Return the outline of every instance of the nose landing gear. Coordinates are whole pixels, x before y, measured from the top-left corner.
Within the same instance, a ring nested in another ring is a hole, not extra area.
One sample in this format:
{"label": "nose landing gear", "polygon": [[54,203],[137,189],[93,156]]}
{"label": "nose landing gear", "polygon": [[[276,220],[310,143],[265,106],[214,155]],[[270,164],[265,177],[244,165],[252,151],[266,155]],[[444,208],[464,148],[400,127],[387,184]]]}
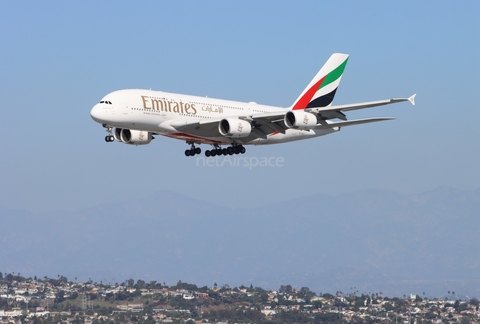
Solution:
{"label": "nose landing gear", "polygon": [[109,135],[105,136],[105,141],[108,142],[113,142],[115,139],[113,135],[112,134],[112,129],[113,129],[112,127],[105,124],[103,124],[101,125],[105,128]]}

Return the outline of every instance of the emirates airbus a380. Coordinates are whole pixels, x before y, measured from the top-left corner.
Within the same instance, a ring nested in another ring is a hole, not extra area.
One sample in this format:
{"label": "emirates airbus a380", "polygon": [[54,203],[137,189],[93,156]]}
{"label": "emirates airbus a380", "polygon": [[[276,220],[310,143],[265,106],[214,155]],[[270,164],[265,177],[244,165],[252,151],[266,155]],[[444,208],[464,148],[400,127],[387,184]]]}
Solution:
{"label": "emirates airbus a380", "polygon": [[290,108],[283,108],[257,104],[253,102],[248,103],[148,90],[132,89],[116,91],[108,94],[91,109],[91,118],[106,128],[108,134],[105,138],[106,142],[118,141],[126,144],[137,145],[149,144],[155,135],[161,135],[185,141],[191,147],[185,151],[185,156],[193,156],[201,153],[201,149],[194,145],[205,144],[211,145],[212,149],[204,151],[206,156],[241,154],[245,153],[245,145],[254,145],[275,144],[312,138],[338,132],[342,127],[394,119],[385,117],[348,120],[344,112],[407,101],[414,105],[415,94],[408,98],[399,98],[354,104],[331,106],[349,56],[345,54],[336,53],[332,55]]}

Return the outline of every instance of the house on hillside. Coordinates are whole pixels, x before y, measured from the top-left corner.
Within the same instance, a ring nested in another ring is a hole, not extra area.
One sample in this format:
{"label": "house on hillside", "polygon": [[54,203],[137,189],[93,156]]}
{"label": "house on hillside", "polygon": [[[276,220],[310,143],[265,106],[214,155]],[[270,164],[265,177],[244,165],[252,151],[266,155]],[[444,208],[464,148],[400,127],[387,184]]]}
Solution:
{"label": "house on hillside", "polygon": [[8,287],[7,285],[3,285],[1,286],[0,287],[0,294],[6,294],[8,291]]}

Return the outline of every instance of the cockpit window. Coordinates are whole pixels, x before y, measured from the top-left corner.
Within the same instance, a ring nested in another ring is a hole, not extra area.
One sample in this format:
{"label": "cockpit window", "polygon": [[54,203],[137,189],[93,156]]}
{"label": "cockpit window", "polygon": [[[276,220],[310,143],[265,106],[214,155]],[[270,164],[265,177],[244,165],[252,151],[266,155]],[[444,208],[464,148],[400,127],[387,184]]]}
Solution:
{"label": "cockpit window", "polygon": [[105,103],[106,104],[110,104],[111,106],[112,102],[110,101],[102,101],[104,100],[100,101],[100,104]]}
{"label": "cockpit window", "polygon": [[106,101],[100,101],[100,103],[104,103]]}

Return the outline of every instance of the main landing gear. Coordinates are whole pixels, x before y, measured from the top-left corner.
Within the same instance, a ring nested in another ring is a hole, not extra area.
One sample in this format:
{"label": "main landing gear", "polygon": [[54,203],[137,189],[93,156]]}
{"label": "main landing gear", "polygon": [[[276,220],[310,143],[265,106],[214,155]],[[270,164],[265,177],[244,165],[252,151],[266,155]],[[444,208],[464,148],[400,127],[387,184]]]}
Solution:
{"label": "main landing gear", "polygon": [[197,149],[193,143],[191,143],[191,148],[186,150],[185,153],[186,156],[193,156],[197,154],[199,154],[201,153],[201,149],[197,147]]}
{"label": "main landing gear", "polygon": [[247,151],[246,150],[242,145],[237,145],[235,144],[226,148],[222,148],[216,144],[215,143],[214,148],[215,149],[205,151],[205,156],[208,157],[212,156],[213,157],[217,155],[222,155],[226,156],[227,155],[239,154],[243,154]]}
{"label": "main landing gear", "polygon": [[[214,148],[211,150],[206,150],[205,152],[205,156],[208,157],[212,156],[211,157],[223,155],[243,154],[247,151],[246,150],[242,145],[238,145],[234,143],[233,145],[223,149],[217,144],[213,144]],[[186,143],[191,145],[191,148],[186,150],[185,153],[186,156],[194,156],[198,154],[201,154],[201,150],[198,146],[196,148],[194,143]]]}

